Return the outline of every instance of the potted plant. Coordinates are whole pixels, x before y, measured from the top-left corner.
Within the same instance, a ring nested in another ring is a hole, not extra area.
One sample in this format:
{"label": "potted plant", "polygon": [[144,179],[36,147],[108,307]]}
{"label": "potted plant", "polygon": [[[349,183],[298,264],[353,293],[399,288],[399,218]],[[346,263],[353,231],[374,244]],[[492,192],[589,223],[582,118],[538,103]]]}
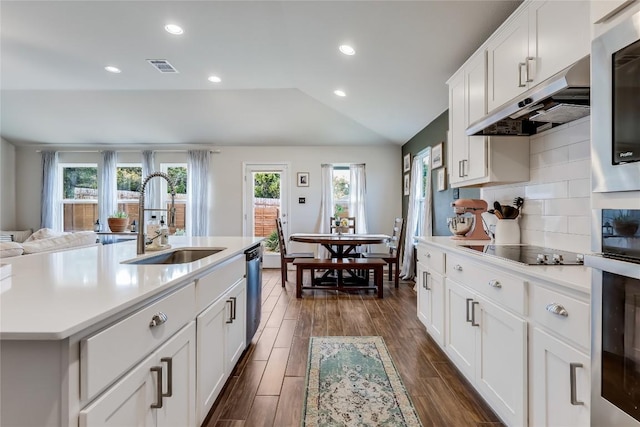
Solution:
{"label": "potted plant", "polygon": [[123,211],[117,211],[108,217],[108,225],[111,232],[124,232],[128,225],[129,221],[128,214]]}
{"label": "potted plant", "polygon": [[616,234],[623,236],[631,236],[635,235],[638,230],[640,226],[640,220],[636,217],[626,214],[621,210],[620,214],[613,218],[613,227]]}

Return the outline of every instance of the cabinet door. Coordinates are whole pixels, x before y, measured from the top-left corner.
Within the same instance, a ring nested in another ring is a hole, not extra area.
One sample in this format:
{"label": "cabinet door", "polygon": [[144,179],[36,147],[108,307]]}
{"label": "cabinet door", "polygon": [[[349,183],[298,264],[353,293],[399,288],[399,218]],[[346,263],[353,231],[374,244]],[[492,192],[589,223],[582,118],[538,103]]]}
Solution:
{"label": "cabinet door", "polygon": [[[537,328],[534,327],[532,345],[532,370],[530,374],[532,407],[531,425],[540,426],[585,426],[590,425],[590,361],[589,357]],[[571,383],[572,369],[575,375],[575,402],[571,404]],[[573,368],[572,363],[582,364]]]}
{"label": "cabinet door", "polygon": [[473,309],[472,317],[476,320],[479,336],[477,352],[476,386],[482,395],[487,399],[494,410],[500,415],[507,425],[527,425],[527,390],[526,386],[527,364],[527,345],[526,332],[527,324],[525,320],[509,313],[503,309],[483,298],[476,297],[477,303]]}
{"label": "cabinet door", "polygon": [[226,322],[230,317],[231,313],[228,307],[228,299],[224,295],[197,317],[197,360],[198,372],[196,397],[197,403],[197,414],[199,422],[203,421],[225,383],[226,378],[225,363],[225,348]]}
{"label": "cabinet door", "polygon": [[521,10],[510,23],[505,26],[487,46],[488,60],[488,76],[487,109],[491,111],[523,92],[527,89],[526,75],[526,59],[528,55],[528,15],[526,10]]}
{"label": "cabinet door", "polygon": [[428,308],[429,314],[428,319],[427,330],[432,337],[440,346],[444,348],[445,304],[445,287],[443,275],[431,271],[428,278]]}
{"label": "cabinet door", "polygon": [[[486,113],[486,54],[483,50],[467,64],[465,68],[466,120],[465,129],[470,124],[484,116]],[[463,167],[463,172],[464,180],[471,180],[481,178],[487,176],[486,137],[480,136],[466,137],[467,150],[466,151],[466,161]]]}
{"label": "cabinet door", "polygon": [[227,298],[232,302],[230,306],[231,312],[231,323],[227,324],[225,344],[226,343],[226,359],[227,367],[224,369],[229,373],[231,372],[244,351],[246,339],[246,329],[245,325],[246,319],[246,279],[241,279],[230,291]]}
{"label": "cabinet door", "polygon": [[192,321],[189,325],[174,336],[156,352],[156,363],[163,367],[163,388],[166,395],[163,399],[163,407],[158,409],[158,427],[168,427],[177,426],[194,427],[200,424],[196,421],[196,405],[195,398],[196,382],[195,378],[196,366],[196,346],[195,335],[196,329],[195,322]]}
{"label": "cabinet door", "polygon": [[529,6],[529,56],[535,59],[529,66],[530,73],[531,87],[541,82],[590,53],[590,1],[532,1]]}
{"label": "cabinet door", "polygon": [[417,292],[417,314],[419,319],[425,326],[427,329],[429,322],[429,295],[427,275],[428,273],[423,263],[418,262],[416,266],[417,268],[416,284]]}
{"label": "cabinet door", "polygon": [[449,173],[450,183],[456,183],[463,180],[463,163],[467,158],[467,145],[468,139],[465,132],[467,126],[465,118],[465,102],[464,73],[460,72],[459,74],[449,81],[449,132],[450,162]]}
{"label": "cabinet door", "polygon": [[449,279],[446,279],[446,345],[445,349],[450,358],[464,375],[473,383],[475,376],[475,368],[476,328],[472,327],[470,322],[469,311],[474,295],[470,290]]}

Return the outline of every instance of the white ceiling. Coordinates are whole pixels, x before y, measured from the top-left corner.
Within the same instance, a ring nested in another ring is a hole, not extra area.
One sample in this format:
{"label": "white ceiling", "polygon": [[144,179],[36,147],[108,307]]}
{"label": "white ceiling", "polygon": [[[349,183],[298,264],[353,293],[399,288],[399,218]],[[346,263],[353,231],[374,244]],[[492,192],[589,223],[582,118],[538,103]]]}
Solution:
{"label": "white ceiling", "polygon": [[[179,1],[2,1],[0,20],[0,136],[15,144],[100,145],[188,144],[245,145],[365,145],[404,144],[447,108],[448,96],[445,81],[521,2],[517,1]],[[180,73],[163,75],[147,63],[146,59],[167,59]],[[168,22],[180,24],[186,32],[174,37],[163,30]],[[343,56],[336,47],[344,42],[353,45],[357,52],[355,56]],[[121,75],[104,72],[106,64],[122,68]],[[222,83],[214,84],[206,80],[211,73],[222,77]],[[341,99],[332,93],[339,87],[348,95]]]}

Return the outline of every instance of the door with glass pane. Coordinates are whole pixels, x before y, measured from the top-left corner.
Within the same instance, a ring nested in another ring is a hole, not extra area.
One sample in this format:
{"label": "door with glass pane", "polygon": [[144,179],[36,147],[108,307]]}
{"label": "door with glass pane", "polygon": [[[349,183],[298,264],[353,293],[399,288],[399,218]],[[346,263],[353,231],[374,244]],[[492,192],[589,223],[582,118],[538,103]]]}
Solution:
{"label": "door with glass pane", "polygon": [[265,237],[263,258],[264,268],[278,268],[280,264],[280,259],[276,226],[276,219],[281,218],[285,234],[288,235],[289,226],[288,209],[288,164],[245,164],[244,184],[244,217],[243,236],[256,236]]}

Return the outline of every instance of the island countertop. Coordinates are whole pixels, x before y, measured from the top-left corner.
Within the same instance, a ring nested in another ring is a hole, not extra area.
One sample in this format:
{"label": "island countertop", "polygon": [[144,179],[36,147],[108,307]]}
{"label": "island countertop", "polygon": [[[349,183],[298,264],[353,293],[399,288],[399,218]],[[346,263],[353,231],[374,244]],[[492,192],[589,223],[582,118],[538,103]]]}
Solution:
{"label": "island countertop", "polygon": [[108,245],[100,245],[51,253],[47,253],[5,258],[1,262],[11,264],[11,276],[0,281],[0,339],[41,340],[58,340],[67,338],[87,328],[126,310],[191,281],[220,264],[262,241],[262,237],[183,237],[171,236],[169,242],[173,248],[226,248],[219,253],[190,263],[167,265],[139,265],[122,263],[135,258],[152,256],[161,252],[148,252],[144,255],[136,255],[136,240]]}

